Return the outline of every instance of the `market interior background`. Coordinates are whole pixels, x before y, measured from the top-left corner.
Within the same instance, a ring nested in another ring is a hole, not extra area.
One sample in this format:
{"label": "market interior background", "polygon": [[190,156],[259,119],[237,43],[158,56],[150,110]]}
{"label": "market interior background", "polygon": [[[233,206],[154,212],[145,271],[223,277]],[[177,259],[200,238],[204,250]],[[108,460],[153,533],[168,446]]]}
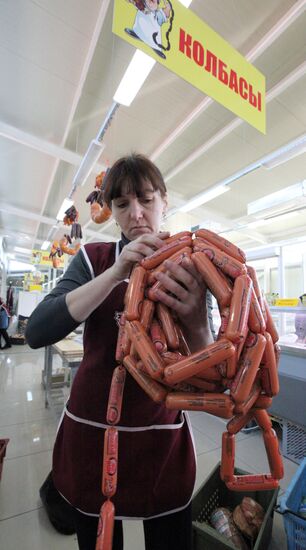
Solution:
{"label": "market interior background", "polygon": [[[112,219],[101,225],[92,222],[86,198],[94,188],[96,175],[109,166],[120,156],[133,151],[147,154],[160,168],[169,191],[169,211],[164,227],[172,233],[197,227],[204,227],[221,234],[244,250],[257,271],[262,288],[272,304],[275,297],[295,299],[306,291],[306,189],[305,170],[306,136],[306,0],[281,0],[193,0],[190,8],[266,76],[267,129],[266,136],[156,62],[130,107],[119,106],[104,134],[101,155],[83,184],[75,187],[72,198],[79,213],[84,242],[117,240],[120,235]],[[51,289],[62,272],[33,262],[32,253],[68,231],[56,217],[64,199],[71,194],[74,179],[87,150],[108,117],[118,85],[136,49],[112,33],[113,2],[109,0],[0,0],[0,161],[0,256],[1,266],[0,295],[5,299],[10,284],[14,291],[15,313],[18,317],[18,296],[32,288],[37,299],[36,285],[41,285],[43,293]],[[0,546],[8,550],[16,548],[26,534],[25,549],[74,548],[76,543],[52,533],[37,497],[39,485],[48,471],[56,423],[52,410],[44,408],[44,396],[41,390],[42,351],[32,352],[25,346],[14,347],[11,354],[2,354],[0,376],[0,437],[11,437],[0,488]],[[219,458],[220,436],[215,419],[210,418],[211,426],[206,432],[195,414],[201,477],[208,473]],[[246,435],[241,437],[238,465],[261,472],[260,458],[253,459],[247,448],[249,444]],[[272,541],[276,548],[283,548],[282,520],[277,519],[278,529]],[[286,475],[281,487],[286,487],[296,468],[296,463],[286,460]],[[212,199],[210,194],[220,190],[226,191]],[[25,400],[26,391],[32,391],[32,399]],[[34,534],[37,530],[42,538],[37,541]],[[293,316],[289,321],[293,332]],[[196,196],[199,205],[191,202]]]}

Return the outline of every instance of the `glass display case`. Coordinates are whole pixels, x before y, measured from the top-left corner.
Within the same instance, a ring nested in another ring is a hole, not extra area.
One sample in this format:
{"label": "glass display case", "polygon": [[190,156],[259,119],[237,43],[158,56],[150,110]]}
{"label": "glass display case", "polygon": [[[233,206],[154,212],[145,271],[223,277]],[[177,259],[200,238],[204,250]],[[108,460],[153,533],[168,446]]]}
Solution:
{"label": "glass display case", "polygon": [[[283,307],[269,306],[271,314],[279,334],[279,343],[281,350],[279,366],[278,370],[279,374],[280,390],[278,395],[273,398],[272,405],[268,412],[279,418],[293,423],[306,428],[306,307]],[[220,325],[220,315],[217,307],[213,308],[213,320],[216,336]]]}
{"label": "glass display case", "polygon": [[306,307],[282,307],[270,306],[270,310],[275,324],[279,334],[279,343],[281,350],[279,368],[279,374],[280,390],[278,395],[273,398],[272,405],[269,412],[298,426],[306,427],[306,317]]}
{"label": "glass display case", "polygon": [[279,334],[279,343],[283,350],[294,351],[302,350],[301,355],[306,356],[303,350],[306,350],[306,307],[282,307],[270,306],[271,314]]}

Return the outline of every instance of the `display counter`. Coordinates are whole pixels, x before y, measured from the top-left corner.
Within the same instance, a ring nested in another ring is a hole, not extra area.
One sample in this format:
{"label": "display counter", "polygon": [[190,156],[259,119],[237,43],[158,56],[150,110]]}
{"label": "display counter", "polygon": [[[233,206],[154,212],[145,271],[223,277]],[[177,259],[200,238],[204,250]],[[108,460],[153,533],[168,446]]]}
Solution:
{"label": "display counter", "polygon": [[279,343],[281,350],[279,369],[280,393],[273,398],[272,405],[268,412],[283,419],[286,419],[300,426],[306,427],[306,318],[306,307],[302,307],[290,308],[269,306],[274,322],[279,333]]}
{"label": "display counter", "polygon": [[[268,411],[281,419],[285,419],[306,428],[306,307],[282,307],[270,306],[270,310],[279,335],[279,343],[281,350],[279,369],[280,393],[273,398],[272,406]],[[216,336],[220,325],[220,315],[217,307],[213,308],[213,319]]]}

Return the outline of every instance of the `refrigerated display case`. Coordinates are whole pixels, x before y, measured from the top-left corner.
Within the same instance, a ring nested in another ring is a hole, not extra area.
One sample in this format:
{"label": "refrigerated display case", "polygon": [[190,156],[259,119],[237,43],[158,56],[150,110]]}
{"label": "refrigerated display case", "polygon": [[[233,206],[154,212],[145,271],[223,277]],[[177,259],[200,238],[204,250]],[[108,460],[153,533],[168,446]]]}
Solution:
{"label": "refrigerated display case", "polygon": [[271,313],[279,334],[279,343],[281,350],[279,368],[280,391],[278,395],[273,398],[273,402],[269,412],[281,418],[286,419],[298,425],[306,428],[306,319],[306,307],[282,307],[270,306]]}
{"label": "refrigerated display case", "polygon": [[[271,314],[279,334],[279,343],[281,350],[279,368],[280,391],[278,395],[274,397],[270,412],[281,419],[285,419],[306,428],[306,307],[282,307],[270,306]],[[220,325],[220,315],[217,307],[213,308],[213,320],[216,336]]]}

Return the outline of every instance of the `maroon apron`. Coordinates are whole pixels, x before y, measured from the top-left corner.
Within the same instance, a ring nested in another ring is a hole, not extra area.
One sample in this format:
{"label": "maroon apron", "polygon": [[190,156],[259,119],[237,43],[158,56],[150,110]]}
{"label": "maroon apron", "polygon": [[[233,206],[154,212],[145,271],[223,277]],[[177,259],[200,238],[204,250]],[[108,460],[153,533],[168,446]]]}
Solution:
{"label": "maroon apron", "polygon": [[[195,480],[195,452],[188,419],[185,413],[169,410],[162,404],[154,403],[127,372],[120,423],[117,427],[119,434],[117,493],[112,498],[116,511],[116,518],[149,518],[183,509],[190,502]],[[116,366],[115,353],[118,330],[115,318],[116,312],[122,312],[127,282],[121,282],[86,320],[84,335],[84,357],[73,382],[70,398],[60,424],[53,452],[53,476],[56,487],[71,504],[85,514],[98,515],[102,503],[105,499],[101,492],[104,432],[107,426],[106,413],[112,374]],[[94,278],[111,266],[115,260],[116,243],[94,243],[86,245],[82,250]]]}

